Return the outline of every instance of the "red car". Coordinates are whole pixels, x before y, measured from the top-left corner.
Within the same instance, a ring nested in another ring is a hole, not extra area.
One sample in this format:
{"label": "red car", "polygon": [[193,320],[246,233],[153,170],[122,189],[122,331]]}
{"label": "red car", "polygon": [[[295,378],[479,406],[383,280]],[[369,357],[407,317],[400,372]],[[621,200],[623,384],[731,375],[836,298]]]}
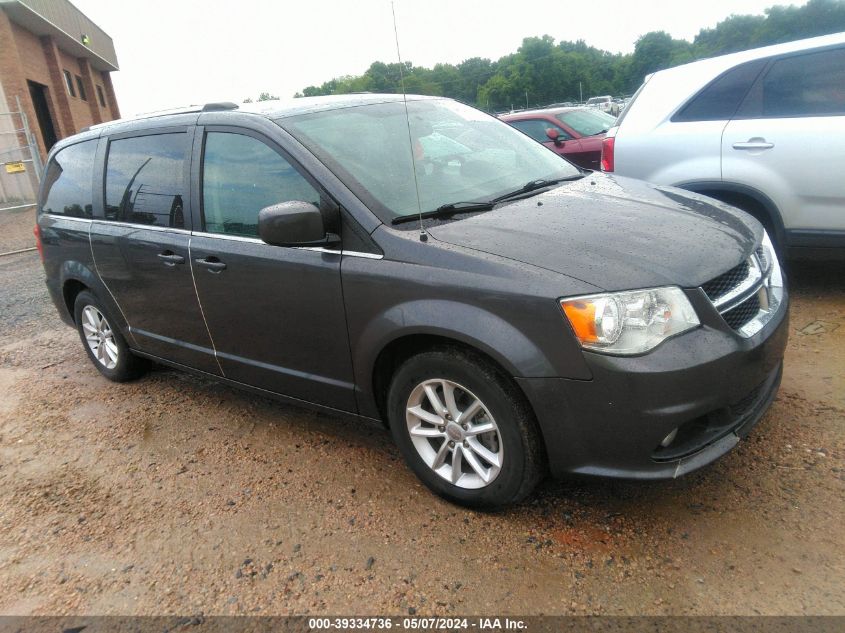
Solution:
{"label": "red car", "polygon": [[577,107],[562,107],[540,110],[531,110],[501,115],[499,118],[583,168],[600,170],[601,147],[606,131],[615,124],[616,118],[595,108]]}

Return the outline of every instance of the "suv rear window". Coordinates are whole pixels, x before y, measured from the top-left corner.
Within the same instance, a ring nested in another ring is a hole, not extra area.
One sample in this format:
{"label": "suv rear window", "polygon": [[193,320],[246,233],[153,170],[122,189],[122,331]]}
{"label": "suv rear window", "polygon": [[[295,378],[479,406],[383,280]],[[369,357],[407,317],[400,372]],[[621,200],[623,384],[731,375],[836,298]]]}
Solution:
{"label": "suv rear window", "polygon": [[179,228],[184,228],[183,200],[186,192],[185,169],[188,144],[188,133],[181,132],[134,137],[110,141],[106,174],[106,219],[140,224]]}
{"label": "suv rear window", "polygon": [[726,120],[730,119],[734,114],[750,88],[768,60],[762,59],[745,63],[729,70],[718,77],[709,84],[694,97],[676,114],[672,118],[672,122],[684,122]]}
{"label": "suv rear window", "polygon": [[813,116],[839,114],[845,114],[845,48],[788,57],[775,62],[763,78],[762,114],[765,117]]}
{"label": "suv rear window", "polygon": [[57,152],[49,163],[45,177],[44,202],[42,206],[43,212],[67,216],[88,218],[92,217],[93,190],[92,181],[93,174],[92,170],[97,146],[97,140],[91,140],[72,145]]}

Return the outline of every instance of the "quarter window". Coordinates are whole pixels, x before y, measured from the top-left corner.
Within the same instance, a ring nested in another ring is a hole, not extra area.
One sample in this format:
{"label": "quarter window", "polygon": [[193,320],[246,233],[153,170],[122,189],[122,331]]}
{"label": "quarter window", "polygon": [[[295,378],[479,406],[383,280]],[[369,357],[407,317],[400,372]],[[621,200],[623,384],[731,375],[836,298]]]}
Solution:
{"label": "quarter window", "polygon": [[187,150],[187,133],[172,133],[128,138],[110,141],[106,174],[106,219],[141,224],[178,228],[185,228],[183,202],[186,190],[184,173]]}
{"label": "quarter window", "polygon": [[319,206],[320,194],[284,157],[259,140],[242,134],[222,132],[211,132],[206,135],[203,165],[203,213],[206,232],[251,237],[258,237],[258,214],[262,208],[278,203],[290,201],[306,201]]}
{"label": "quarter window", "polygon": [[91,140],[69,146],[59,151],[49,163],[45,177],[45,193],[42,208],[45,213],[87,218],[92,217],[92,171],[97,145],[97,140]]}
{"label": "quarter window", "polygon": [[527,120],[508,121],[509,124],[523,132],[536,141],[543,143],[551,141],[545,132],[550,128],[558,130],[560,140],[568,140],[572,138],[567,132],[555,124],[545,119],[525,119]]}
{"label": "quarter window", "polygon": [[845,49],[839,49],[783,58],[775,62],[765,76],[762,83],[762,113],[764,117],[814,116],[845,114]]}

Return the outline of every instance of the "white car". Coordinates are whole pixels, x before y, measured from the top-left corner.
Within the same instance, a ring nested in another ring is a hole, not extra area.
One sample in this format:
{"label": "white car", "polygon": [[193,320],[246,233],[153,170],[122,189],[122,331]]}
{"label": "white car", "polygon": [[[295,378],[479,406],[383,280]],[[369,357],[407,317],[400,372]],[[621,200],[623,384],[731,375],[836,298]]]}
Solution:
{"label": "white car", "polygon": [[762,221],[781,249],[796,257],[842,258],[845,254],[845,32],[706,59],[654,73],[645,80],[615,126],[609,130],[603,145],[602,170],[694,191],[741,208]]}
{"label": "white car", "polygon": [[608,95],[603,96],[598,96],[588,99],[585,105],[589,107],[595,107],[606,113],[610,113],[613,102],[612,96]]}

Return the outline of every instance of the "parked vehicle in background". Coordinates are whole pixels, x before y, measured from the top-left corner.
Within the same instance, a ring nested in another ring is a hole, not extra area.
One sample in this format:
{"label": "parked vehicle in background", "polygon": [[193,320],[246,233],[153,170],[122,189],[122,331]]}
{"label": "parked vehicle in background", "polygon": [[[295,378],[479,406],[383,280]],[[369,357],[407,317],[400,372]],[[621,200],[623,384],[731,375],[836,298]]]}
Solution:
{"label": "parked vehicle in background", "polygon": [[615,98],[612,102],[609,113],[611,116],[618,117],[621,113],[625,106],[627,102],[622,99]]}
{"label": "parked vehicle in background", "polygon": [[143,373],[151,359],[244,389],[351,418],[384,420],[409,466],[435,493],[469,506],[496,507],[523,499],[547,471],[645,479],[674,478],[713,461],[734,447],[761,418],[777,393],[788,331],[788,296],[769,237],[753,218],[690,193],[599,173],[585,173],[494,117],[449,99],[363,93],[251,105],[213,104],[134,120],[106,123],[57,143],[51,151],[39,203],[36,234],[50,294],[61,317],[76,328],[84,350],[99,373],[113,381],[126,381]]}
{"label": "parked vehicle in background", "polygon": [[613,99],[609,94],[604,96],[593,97],[587,100],[586,106],[596,108],[606,113],[610,114],[612,109]]}
{"label": "parked vehicle in background", "polygon": [[527,111],[499,116],[500,118],[574,163],[584,168],[598,170],[600,166],[601,148],[605,132],[616,123],[615,118],[595,108],[577,107],[573,108],[555,108]]}
{"label": "parked vehicle in background", "polygon": [[618,127],[611,129],[604,141],[603,170],[702,193],[745,210],[764,224],[781,250],[799,258],[845,258],[845,32],[703,60],[655,73],[648,77],[618,121]]}

